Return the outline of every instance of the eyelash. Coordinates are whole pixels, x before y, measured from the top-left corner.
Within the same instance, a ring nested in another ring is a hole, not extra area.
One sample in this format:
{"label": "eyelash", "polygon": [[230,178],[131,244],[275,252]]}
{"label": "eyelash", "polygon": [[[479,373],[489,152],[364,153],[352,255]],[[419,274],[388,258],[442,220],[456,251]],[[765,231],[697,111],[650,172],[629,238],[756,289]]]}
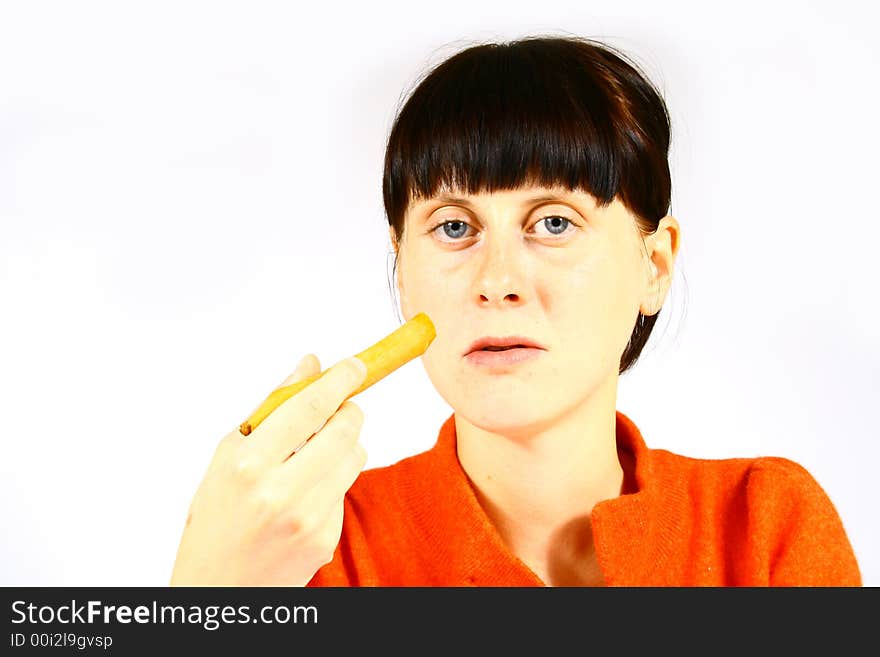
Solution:
{"label": "eyelash", "polygon": [[[438,223],[429,230],[427,234],[432,235],[440,228],[449,223],[461,223],[474,228],[466,222],[459,219],[455,219],[453,220],[445,220]],[[567,217],[560,215],[546,215],[537,220],[532,226],[536,226],[547,219],[556,218],[562,219],[570,225],[577,227],[576,223]],[[447,239],[440,240],[441,242],[452,243],[462,241],[464,238],[451,239],[447,237]],[[553,239],[559,239],[565,236],[565,233],[550,237]]]}

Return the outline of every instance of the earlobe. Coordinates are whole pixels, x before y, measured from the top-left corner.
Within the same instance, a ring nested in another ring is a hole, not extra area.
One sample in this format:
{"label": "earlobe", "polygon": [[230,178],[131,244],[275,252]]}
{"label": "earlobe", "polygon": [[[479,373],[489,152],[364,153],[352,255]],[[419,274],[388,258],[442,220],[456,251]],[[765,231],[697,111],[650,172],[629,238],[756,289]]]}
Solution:
{"label": "earlobe", "polygon": [[640,307],[640,311],[643,315],[650,316],[655,315],[662,308],[668,288],[665,277],[655,275],[651,278],[647,287]]}
{"label": "earlobe", "polygon": [[672,276],[679,243],[679,226],[674,217],[668,215],[659,222],[657,230],[646,240],[650,273],[640,311],[645,315],[653,315],[660,311],[671,284]]}

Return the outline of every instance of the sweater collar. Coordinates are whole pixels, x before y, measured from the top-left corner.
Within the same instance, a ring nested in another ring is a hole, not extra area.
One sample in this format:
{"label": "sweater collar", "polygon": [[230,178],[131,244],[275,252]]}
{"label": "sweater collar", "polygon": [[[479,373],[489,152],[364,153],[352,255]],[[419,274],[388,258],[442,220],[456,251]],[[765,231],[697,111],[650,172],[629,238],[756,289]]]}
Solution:
{"label": "sweater collar", "polygon": [[[457,439],[453,412],[443,423],[434,446],[410,464],[417,470],[401,481],[406,496],[412,495],[410,522],[415,537],[423,542],[424,558],[430,563],[442,563],[454,582],[476,586],[544,586],[536,574],[509,549],[479,503],[472,484],[459,462],[456,449]],[[616,432],[618,452],[624,471],[622,495],[601,502],[594,506],[591,517],[598,561],[607,585],[628,586],[645,585],[668,558],[676,528],[675,513],[665,508],[676,502],[658,494],[664,483],[658,480],[654,452],[647,447],[638,428],[625,414],[616,411]],[[429,499],[432,504],[419,503]]]}
{"label": "sweater collar", "polygon": [[687,502],[686,497],[666,469],[662,467],[661,451],[648,448],[638,428],[630,418],[618,410],[616,416],[616,431],[618,451],[625,473],[623,489],[620,496],[602,501],[594,506],[591,516],[597,557],[608,586],[651,586],[660,580],[672,555],[676,537],[682,530],[679,511]]}

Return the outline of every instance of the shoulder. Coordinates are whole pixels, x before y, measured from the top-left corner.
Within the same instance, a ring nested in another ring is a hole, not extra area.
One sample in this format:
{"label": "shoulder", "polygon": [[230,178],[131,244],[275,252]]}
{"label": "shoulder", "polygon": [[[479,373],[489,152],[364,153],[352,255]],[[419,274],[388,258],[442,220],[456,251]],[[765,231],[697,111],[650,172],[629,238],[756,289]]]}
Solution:
{"label": "shoulder", "polygon": [[763,496],[772,498],[778,502],[788,502],[793,504],[814,501],[829,501],[826,493],[812,474],[802,465],[788,458],[767,456],[753,459],[749,471],[749,484],[752,491],[760,492]]}
{"label": "shoulder", "polygon": [[861,582],[857,561],[838,511],[819,481],[802,465],[785,457],[767,456],[750,458],[706,459],[690,458],[662,450],[651,450],[652,470],[655,474],[654,487],[663,503],[677,517],[677,521],[690,535],[711,536],[723,545],[736,546],[741,561],[749,561],[753,570],[766,573],[766,581],[772,585],[792,585],[859,586]]}
{"label": "shoulder", "polygon": [[745,457],[718,459],[695,458],[660,449],[650,449],[652,468],[658,478],[677,481],[680,485],[689,487],[693,491],[707,489],[718,492],[739,490],[744,494],[748,493],[794,500],[808,498],[822,497],[826,494],[811,473],[804,467],[795,461],[779,456]]}
{"label": "shoulder", "polygon": [[843,526],[837,510],[826,491],[809,471],[799,463],[782,457],[764,457],[755,459],[750,471],[746,489],[754,525],[759,526],[773,523],[780,538],[806,531],[817,537],[834,535],[840,537],[844,536]]}
{"label": "shoulder", "polygon": [[810,518],[815,522],[823,518],[838,521],[836,510],[825,491],[811,473],[798,462],[779,456],[744,457],[720,459],[695,458],[653,448],[649,453],[650,467],[644,469],[649,480],[645,482],[656,494],[651,498],[660,500],[660,504],[687,515],[695,522],[706,522],[718,518],[733,519],[749,526],[749,531],[760,529],[769,531],[771,524],[778,529],[795,521]]}

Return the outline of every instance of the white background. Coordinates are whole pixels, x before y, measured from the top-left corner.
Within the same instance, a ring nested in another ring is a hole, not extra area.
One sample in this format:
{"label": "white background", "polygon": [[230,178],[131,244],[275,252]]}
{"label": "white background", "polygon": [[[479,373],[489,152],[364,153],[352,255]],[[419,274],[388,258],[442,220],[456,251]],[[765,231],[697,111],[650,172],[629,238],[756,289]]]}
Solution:
{"label": "white background", "polygon": [[[827,491],[844,521],[868,586],[880,585],[880,533],[878,529],[878,298],[877,251],[878,56],[876,11],[865,2],[740,2],[728,9],[698,2],[445,2],[439,3],[174,3],[7,2],[0,5],[0,476],[0,585],[166,585],[188,505],[218,440],[236,426],[311,351],[326,367],[365,348],[398,326],[381,192],[383,147],[401,96],[428,67],[472,43],[544,33],[602,38],[638,59],[665,95],[672,117],[673,213],[682,226],[682,245],[673,291],[641,362],[621,379],[618,408],[636,421],[649,445],[699,457],[781,455],[803,464]],[[362,435],[373,468],[428,448],[451,410],[435,391],[418,360],[355,398],[366,415]]]}

